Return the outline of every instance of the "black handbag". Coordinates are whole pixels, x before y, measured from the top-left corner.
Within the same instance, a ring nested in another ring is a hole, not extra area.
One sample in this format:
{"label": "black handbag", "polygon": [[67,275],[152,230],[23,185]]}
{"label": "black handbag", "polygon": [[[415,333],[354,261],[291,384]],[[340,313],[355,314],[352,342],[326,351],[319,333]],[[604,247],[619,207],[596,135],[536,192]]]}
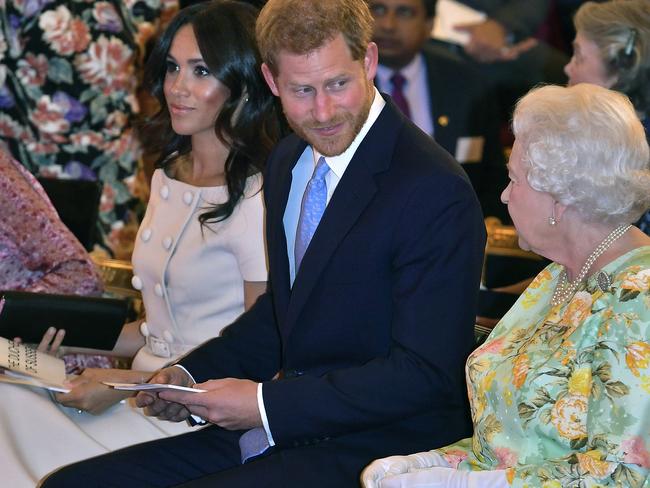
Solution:
{"label": "black handbag", "polygon": [[0,336],[10,339],[20,337],[24,343],[39,343],[49,327],[67,330],[62,345],[107,350],[113,349],[127,317],[128,303],[123,299],[11,291],[0,292],[2,307],[0,311]]}

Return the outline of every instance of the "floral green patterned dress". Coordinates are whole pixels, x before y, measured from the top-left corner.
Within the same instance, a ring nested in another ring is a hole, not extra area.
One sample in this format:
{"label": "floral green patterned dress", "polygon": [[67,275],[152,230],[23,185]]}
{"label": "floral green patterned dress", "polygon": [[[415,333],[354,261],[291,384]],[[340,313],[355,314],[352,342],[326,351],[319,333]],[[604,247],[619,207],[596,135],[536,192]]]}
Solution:
{"label": "floral green patterned dress", "polygon": [[493,331],[485,343],[469,357],[466,369],[475,432],[473,437],[441,450],[448,462],[462,470],[482,470],[505,469],[508,482],[514,487],[649,487],[650,464],[650,245],[631,251],[612,262],[602,270],[611,277],[612,287],[601,290],[594,275],[578,291],[569,303],[552,307],[550,301],[561,267],[554,263],[542,271]]}

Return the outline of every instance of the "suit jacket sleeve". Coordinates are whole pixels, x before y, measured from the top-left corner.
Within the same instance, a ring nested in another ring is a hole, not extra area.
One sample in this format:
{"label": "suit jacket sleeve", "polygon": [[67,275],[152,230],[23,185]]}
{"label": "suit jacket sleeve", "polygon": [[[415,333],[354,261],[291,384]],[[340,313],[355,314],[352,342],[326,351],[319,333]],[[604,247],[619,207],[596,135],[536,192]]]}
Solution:
{"label": "suit jacket sleeve", "polygon": [[295,378],[263,383],[264,401],[271,432],[277,445],[296,445],[307,440],[318,440],[379,427],[427,412],[464,407],[466,394],[463,371],[466,358],[473,345],[473,329],[476,301],[485,237],[484,225],[476,198],[467,180],[458,174],[442,183],[433,175],[421,179],[408,197],[394,238],[394,249],[392,263],[392,317],[386,354],[368,359],[365,364],[331,371],[321,376],[307,374]]}

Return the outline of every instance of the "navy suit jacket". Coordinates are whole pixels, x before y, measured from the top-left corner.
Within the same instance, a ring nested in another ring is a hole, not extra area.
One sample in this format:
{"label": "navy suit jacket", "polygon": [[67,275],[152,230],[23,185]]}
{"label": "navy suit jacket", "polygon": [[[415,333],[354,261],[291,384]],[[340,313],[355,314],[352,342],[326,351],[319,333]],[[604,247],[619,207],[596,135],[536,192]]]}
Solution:
{"label": "navy suit jacket", "polygon": [[[473,329],[485,238],[485,231],[480,208],[472,188],[460,166],[430,138],[412,124],[389,101],[359,147],[334,192],[291,287],[283,217],[291,183],[291,171],[307,144],[292,134],[277,146],[268,162],[265,180],[266,226],[270,276],[269,290],[221,336],[202,345],[180,361],[199,382],[212,378],[237,377],[263,381],[264,404],[274,440],[279,449],[331,442],[344,457],[346,447],[373,457],[431,448],[450,443],[471,433],[464,378],[464,363],[474,344]],[[270,380],[280,371],[280,379]]]}

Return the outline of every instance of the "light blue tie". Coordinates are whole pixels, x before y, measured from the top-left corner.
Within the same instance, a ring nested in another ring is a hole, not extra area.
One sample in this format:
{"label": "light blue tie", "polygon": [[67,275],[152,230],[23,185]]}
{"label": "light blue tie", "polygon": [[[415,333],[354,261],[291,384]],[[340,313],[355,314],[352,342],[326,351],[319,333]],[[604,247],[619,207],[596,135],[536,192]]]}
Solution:
{"label": "light blue tie", "polygon": [[312,176],[308,183],[303,196],[300,215],[299,217],[294,249],[295,265],[296,274],[297,272],[305,253],[314,234],[324,212],[327,204],[327,189],[325,178],[330,169],[326,162],[324,157],[321,156],[317,163]]}

